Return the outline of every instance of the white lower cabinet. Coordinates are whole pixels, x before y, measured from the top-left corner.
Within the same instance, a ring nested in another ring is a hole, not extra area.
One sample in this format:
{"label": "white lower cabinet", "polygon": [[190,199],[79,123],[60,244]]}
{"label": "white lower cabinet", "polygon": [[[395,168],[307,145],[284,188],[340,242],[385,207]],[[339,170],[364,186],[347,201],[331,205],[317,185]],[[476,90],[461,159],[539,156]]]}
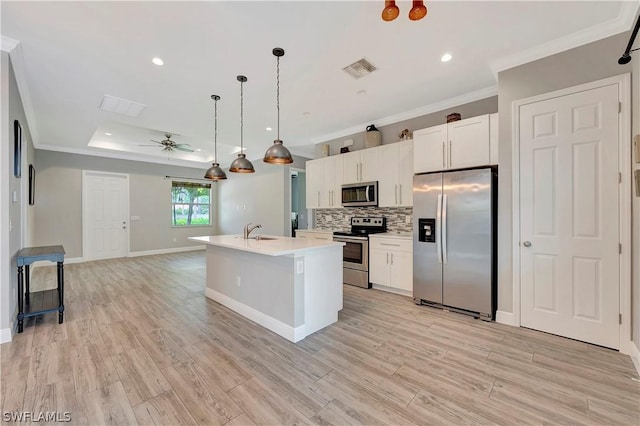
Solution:
{"label": "white lower cabinet", "polygon": [[389,236],[380,236],[370,235],[370,250],[369,263],[370,283],[386,287],[390,290],[399,290],[404,294],[411,294],[413,289],[413,267],[412,240],[407,238],[396,238]]}

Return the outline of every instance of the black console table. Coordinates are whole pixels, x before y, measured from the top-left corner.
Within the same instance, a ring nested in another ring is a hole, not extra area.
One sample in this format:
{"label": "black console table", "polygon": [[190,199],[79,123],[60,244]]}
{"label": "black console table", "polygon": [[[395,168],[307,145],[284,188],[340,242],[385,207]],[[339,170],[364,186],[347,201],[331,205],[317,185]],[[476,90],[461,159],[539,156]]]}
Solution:
{"label": "black console table", "polygon": [[[22,333],[24,318],[30,317],[51,312],[59,312],[59,324],[63,323],[63,319],[64,305],[63,301],[64,291],[64,256],[65,252],[63,246],[57,245],[55,246],[33,247],[26,247],[19,251],[16,256],[16,261],[18,273],[18,301],[19,309],[17,318],[18,322],[18,333]],[[32,263],[45,260],[57,263],[57,289],[35,292],[31,295],[29,285],[30,275],[29,270]]]}

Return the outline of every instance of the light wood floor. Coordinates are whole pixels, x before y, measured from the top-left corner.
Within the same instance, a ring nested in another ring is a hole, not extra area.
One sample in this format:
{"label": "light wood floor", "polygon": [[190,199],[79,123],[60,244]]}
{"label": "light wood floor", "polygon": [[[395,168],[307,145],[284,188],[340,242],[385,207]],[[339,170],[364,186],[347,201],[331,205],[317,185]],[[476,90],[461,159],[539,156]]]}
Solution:
{"label": "light wood floor", "polygon": [[[630,358],[610,350],[525,329],[509,327],[414,305],[411,299],[378,291],[345,286],[344,308],[337,323],[294,345],[204,297],[204,252],[183,253],[66,265],[66,316],[64,324],[58,326],[56,313],[30,320],[13,342],[1,346],[1,411],[70,411],[73,424],[213,424],[217,425],[280,424],[545,424],[640,424],[640,383]],[[53,268],[37,268],[34,280],[55,280]]]}

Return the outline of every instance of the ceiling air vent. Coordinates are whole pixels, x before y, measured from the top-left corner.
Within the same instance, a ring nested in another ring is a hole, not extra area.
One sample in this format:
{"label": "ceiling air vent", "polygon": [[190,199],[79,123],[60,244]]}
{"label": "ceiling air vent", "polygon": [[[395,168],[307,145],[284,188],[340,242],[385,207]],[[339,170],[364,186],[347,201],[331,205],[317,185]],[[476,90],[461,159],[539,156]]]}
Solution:
{"label": "ceiling air vent", "polygon": [[377,69],[374,65],[364,58],[363,58],[342,69],[344,71],[355,79],[359,79],[369,74]]}
{"label": "ceiling air vent", "polygon": [[112,112],[125,115],[132,117],[138,117],[142,111],[146,108],[146,105],[128,100],[115,97],[105,94],[100,105],[100,109],[105,111]]}

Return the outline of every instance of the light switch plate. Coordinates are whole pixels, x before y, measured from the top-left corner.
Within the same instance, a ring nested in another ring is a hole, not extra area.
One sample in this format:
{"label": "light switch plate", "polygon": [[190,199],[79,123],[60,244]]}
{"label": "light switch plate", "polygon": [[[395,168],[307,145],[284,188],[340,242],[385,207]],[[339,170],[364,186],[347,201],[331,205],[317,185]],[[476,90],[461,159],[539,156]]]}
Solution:
{"label": "light switch plate", "polygon": [[635,161],[636,163],[640,163],[640,134],[638,134],[634,136],[634,145],[635,157]]}

